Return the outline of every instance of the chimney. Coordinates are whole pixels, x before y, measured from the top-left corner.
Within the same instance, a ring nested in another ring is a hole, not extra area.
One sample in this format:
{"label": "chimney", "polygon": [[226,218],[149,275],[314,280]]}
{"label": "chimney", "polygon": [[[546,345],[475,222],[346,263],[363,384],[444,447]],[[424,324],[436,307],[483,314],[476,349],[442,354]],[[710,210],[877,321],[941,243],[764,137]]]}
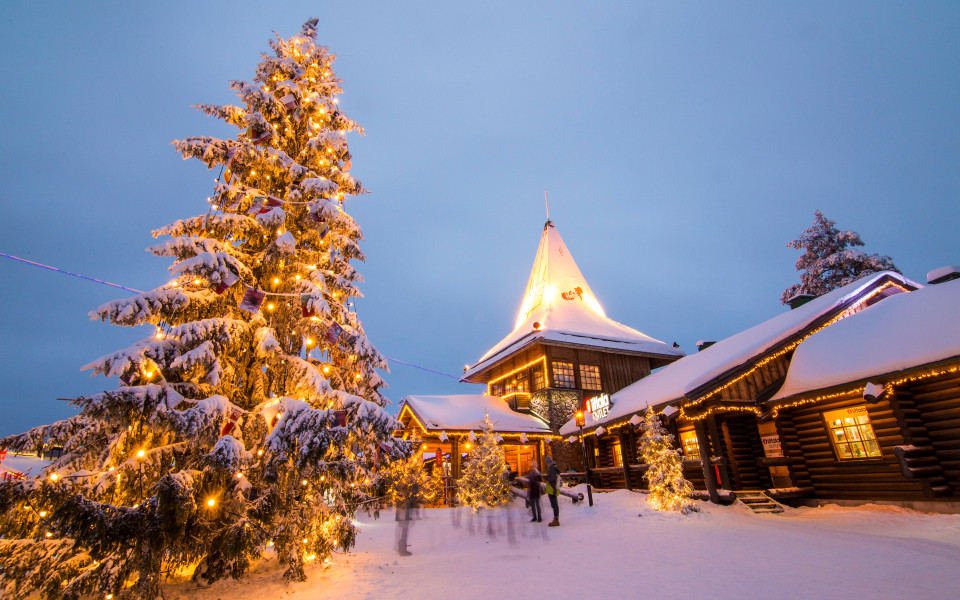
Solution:
{"label": "chimney", "polygon": [[815,298],[815,296],[811,294],[805,294],[801,293],[793,296],[787,300],[787,304],[789,304],[791,310],[795,309],[807,303]]}
{"label": "chimney", "polygon": [[927,283],[931,285],[942,283],[956,279],[960,279],[960,267],[956,266],[945,266],[928,272],[927,277]]}
{"label": "chimney", "polygon": [[702,351],[716,343],[716,341],[711,341],[700,340],[696,344],[698,351]]}

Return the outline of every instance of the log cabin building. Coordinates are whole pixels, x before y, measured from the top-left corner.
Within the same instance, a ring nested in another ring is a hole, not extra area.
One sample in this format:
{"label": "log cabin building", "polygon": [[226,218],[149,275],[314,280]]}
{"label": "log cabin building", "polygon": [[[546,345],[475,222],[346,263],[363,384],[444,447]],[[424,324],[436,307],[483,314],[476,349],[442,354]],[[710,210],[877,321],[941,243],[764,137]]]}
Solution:
{"label": "log cabin building", "polygon": [[[787,503],[886,501],[956,512],[960,477],[960,328],[960,282],[944,283],[917,291],[920,286],[892,271],[870,275],[684,358],[612,396],[609,413],[594,423],[587,438],[589,466],[600,487],[642,488],[644,466],[637,461],[638,420],[649,405],[662,413],[684,454],[685,476],[714,501],[733,497],[728,492],[761,492]],[[560,430],[565,436],[578,431],[571,420]]]}
{"label": "log cabin building", "polygon": [[[563,442],[557,432],[587,398],[618,391],[685,355],[678,347],[669,345],[608,318],[552,222],[546,221],[521,306],[512,331],[463,372],[462,382],[486,384],[484,396],[410,396],[402,403],[399,418],[406,428],[396,435],[409,435],[415,429],[425,448],[439,448],[457,459],[456,471],[465,453],[468,433],[479,426],[453,427],[441,414],[457,405],[461,423],[478,423],[486,410],[494,421],[496,430],[505,440],[507,459],[513,469],[526,473],[531,462],[543,470],[543,457],[551,454],[562,469],[584,469],[580,451]],[[510,412],[532,429],[519,430]],[[520,443],[521,432],[527,442]]]}
{"label": "log cabin building", "polygon": [[[474,365],[466,367],[462,381],[487,384],[487,395],[499,398],[515,411],[536,416],[543,420],[554,433],[582,406],[587,398],[614,393],[649,375],[651,371],[681,358],[684,354],[679,348],[657,340],[608,317],[582,274],[554,224],[548,220],[544,226],[533,266],[513,330],[483,355]],[[551,452],[561,468],[582,466],[581,453],[558,441],[551,444]]]}
{"label": "log cabin building", "polygon": [[421,441],[420,450],[426,463],[436,459],[437,464],[448,463],[447,468],[454,479],[459,479],[462,467],[462,457],[469,454],[472,445],[471,434],[480,431],[480,423],[485,415],[489,417],[502,441],[506,462],[517,472],[526,473],[532,465],[542,465],[546,443],[556,437],[544,421],[535,416],[514,411],[501,399],[484,395],[444,395],[438,396],[410,395],[402,401],[398,419],[405,426],[399,434],[404,439],[417,439]]}

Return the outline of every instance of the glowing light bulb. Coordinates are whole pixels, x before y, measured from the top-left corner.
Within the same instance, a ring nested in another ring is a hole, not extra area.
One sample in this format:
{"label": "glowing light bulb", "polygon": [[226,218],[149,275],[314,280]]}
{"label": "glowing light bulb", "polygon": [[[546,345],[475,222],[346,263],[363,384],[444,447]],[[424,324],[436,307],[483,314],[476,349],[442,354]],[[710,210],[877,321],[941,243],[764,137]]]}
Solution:
{"label": "glowing light bulb", "polygon": [[330,369],[329,366],[324,366],[323,369],[323,373],[325,374],[329,373]]}
{"label": "glowing light bulb", "polygon": [[45,537],[49,538],[52,537],[53,534],[49,531],[45,533]]}
{"label": "glowing light bulb", "polygon": [[259,450],[258,450],[257,454],[258,456],[262,456],[263,454],[263,450],[261,449]]}
{"label": "glowing light bulb", "polygon": [[301,275],[300,274],[296,274],[298,275],[295,275],[295,280],[299,280],[301,279]]}
{"label": "glowing light bulb", "polygon": [[267,308],[271,311],[275,309],[275,305],[272,303],[268,303]]}
{"label": "glowing light bulb", "polygon": [[307,481],[306,479],[303,479],[301,483],[304,486],[306,486],[308,482]]}
{"label": "glowing light bulb", "polygon": [[239,471],[236,475],[237,478],[239,479],[243,477],[243,474],[240,472]]}
{"label": "glowing light bulb", "polygon": [[56,481],[59,479],[59,475],[56,473],[51,473],[49,477],[51,481]]}
{"label": "glowing light bulb", "polygon": [[210,507],[211,507],[215,506],[216,502],[217,501],[213,498],[211,498],[207,500],[207,506]]}
{"label": "glowing light bulb", "polygon": [[273,283],[274,285],[278,285],[280,282],[279,278],[274,278]]}
{"label": "glowing light bulb", "polygon": [[197,278],[193,280],[193,283],[199,285],[201,282],[202,281],[198,278]]}
{"label": "glowing light bulb", "polygon": [[137,451],[136,456],[139,458],[143,458],[145,455],[145,451],[142,449],[141,449]]}
{"label": "glowing light bulb", "polygon": [[307,338],[306,340],[306,344],[309,346],[312,346],[314,342],[313,341],[311,338]]}
{"label": "glowing light bulb", "polygon": [[47,513],[48,515],[47,511],[41,511],[40,510],[39,515],[41,518],[46,517]]}
{"label": "glowing light bulb", "polygon": [[269,541],[268,542],[268,547],[272,547],[274,546],[274,542],[271,540]]}
{"label": "glowing light bulb", "polygon": [[153,372],[151,371],[147,371],[146,370],[145,375],[148,378],[152,378],[153,376]]}

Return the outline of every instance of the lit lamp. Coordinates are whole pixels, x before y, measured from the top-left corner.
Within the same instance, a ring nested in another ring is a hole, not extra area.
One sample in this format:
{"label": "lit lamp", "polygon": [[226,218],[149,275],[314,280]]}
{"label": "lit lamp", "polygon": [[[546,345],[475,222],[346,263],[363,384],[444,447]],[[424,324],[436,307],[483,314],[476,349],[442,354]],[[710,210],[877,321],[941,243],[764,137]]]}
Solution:
{"label": "lit lamp", "polygon": [[583,410],[577,410],[575,414],[575,421],[580,430],[580,438],[582,447],[585,471],[585,476],[587,488],[588,502],[589,506],[593,506],[589,467],[587,463],[587,454],[583,429],[585,422],[585,415]]}

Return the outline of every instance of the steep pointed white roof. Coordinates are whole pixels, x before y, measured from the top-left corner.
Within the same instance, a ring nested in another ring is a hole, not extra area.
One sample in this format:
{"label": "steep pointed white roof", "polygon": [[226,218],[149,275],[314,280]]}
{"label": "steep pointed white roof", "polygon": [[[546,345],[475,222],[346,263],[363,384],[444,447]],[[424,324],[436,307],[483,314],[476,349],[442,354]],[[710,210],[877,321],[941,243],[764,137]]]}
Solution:
{"label": "steep pointed white roof", "polygon": [[466,371],[463,378],[467,379],[517,350],[537,341],[551,341],[670,357],[680,357],[684,355],[682,351],[613,320],[608,318],[552,222],[546,222],[514,330],[490,350],[472,367]]}

